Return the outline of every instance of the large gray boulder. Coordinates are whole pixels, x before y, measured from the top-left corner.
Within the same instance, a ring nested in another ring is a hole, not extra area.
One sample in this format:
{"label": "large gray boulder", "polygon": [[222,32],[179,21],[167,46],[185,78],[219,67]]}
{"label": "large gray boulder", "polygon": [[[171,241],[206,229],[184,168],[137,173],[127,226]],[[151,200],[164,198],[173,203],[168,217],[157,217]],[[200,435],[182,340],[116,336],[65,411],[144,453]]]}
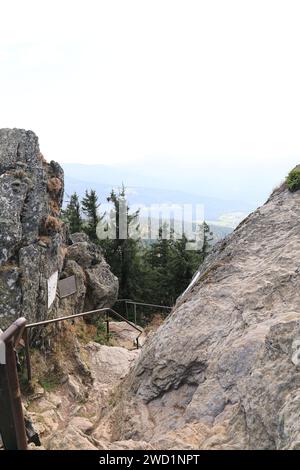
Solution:
{"label": "large gray boulder", "polygon": [[17,129],[0,129],[0,323],[2,328],[7,326],[16,318],[22,315],[30,321],[34,321],[54,316],[58,306],[56,301],[48,308],[47,292],[48,288],[48,280],[55,271],[59,273],[62,269],[64,258],[62,248],[64,241],[63,227],[58,218],[63,196],[63,171],[57,163],[53,162],[49,164],[45,161],[39,149],[38,139],[33,132]]}
{"label": "large gray boulder", "polygon": [[118,287],[119,285],[117,277],[112,274],[109,266],[104,259],[99,246],[91,242],[86,234],[82,233],[75,233],[70,236],[71,244],[67,249],[66,258],[69,267],[72,262],[73,269],[77,271],[76,277],[79,275],[84,279],[85,293],[83,300],[82,307],[85,311],[89,311],[114,305],[118,297]]}
{"label": "large gray boulder", "polygon": [[[88,308],[94,308],[112,305],[117,297],[118,289],[118,282],[111,272],[100,251],[84,234],[74,235],[72,243],[70,247],[66,229],[60,218],[64,187],[64,175],[60,165],[52,161],[49,165],[40,153],[38,139],[34,132],[18,129],[0,129],[0,327],[4,329],[19,316],[25,316],[30,323],[69,314],[79,313]],[[74,275],[76,280],[76,293],[60,299],[58,289],[58,280]]]}
{"label": "large gray boulder", "polygon": [[158,448],[239,449],[300,449],[300,362],[298,355],[300,339],[300,192],[290,193],[284,185],[274,192],[267,203],[252,214],[227,238],[216,246],[202,267],[197,281],[178,302],[172,313],[158,331],[149,338],[135,367],[124,386],[123,397],[116,411],[118,426],[115,439],[145,440]]}

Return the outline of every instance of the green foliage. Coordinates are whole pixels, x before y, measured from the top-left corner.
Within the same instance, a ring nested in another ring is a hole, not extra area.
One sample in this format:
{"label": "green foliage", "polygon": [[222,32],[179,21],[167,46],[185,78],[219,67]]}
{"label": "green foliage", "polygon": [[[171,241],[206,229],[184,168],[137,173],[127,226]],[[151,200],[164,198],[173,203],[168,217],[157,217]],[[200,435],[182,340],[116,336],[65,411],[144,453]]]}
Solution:
{"label": "green foliage", "polygon": [[[97,236],[97,227],[104,217],[99,214],[99,207],[98,196],[94,190],[86,191],[81,207],[76,194],[73,195],[65,212],[65,216],[69,221],[72,231],[78,231],[79,226],[87,233],[92,241],[100,246],[106,260],[110,266],[112,271],[119,278],[119,298],[130,298],[137,301],[169,306],[173,305],[178,297],[188,286],[194,274],[209,252],[212,238],[209,227],[205,222],[203,228],[200,232],[202,245],[198,251],[190,251],[185,248],[189,241],[186,236],[177,239],[166,223],[160,227],[158,239],[143,245],[139,237],[139,227],[138,223],[139,211],[132,213],[126,202],[126,190],[124,186],[117,192],[112,190],[107,200],[112,204],[112,211],[113,217],[110,223],[110,229],[116,235],[114,239],[108,238],[99,240]],[[107,343],[105,323],[101,322],[97,325],[97,332],[96,341],[103,345]],[[86,218],[83,222],[80,217],[81,208]],[[104,234],[108,227],[107,222],[103,221]],[[119,219],[123,220],[122,226]]]}
{"label": "green foliage", "polygon": [[169,306],[173,305],[178,297],[188,286],[195,272],[208,253],[209,241],[207,234],[210,229],[204,231],[204,238],[203,249],[200,251],[190,251],[185,248],[188,240],[185,235],[180,239],[176,240],[172,231],[170,238],[163,237],[163,233],[164,227],[159,232],[159,239],[153,242],[146,251],[145,256],[145,267],[144,278],[143,301],[153,303]]}
{"label": "green foliage", "polygon": [[73,233],[80,232],[82,228],[82,222],[80,204],[78,196],[76,193],[72,194],[69,202],[66,208],[63,212],[63,220],[68,224],[70,229],[70,233]]}
{"label": "green foliage", "polygon": [[50,374],[46,376],[41,378],[39,381],[40,385],[47,391],[49,392],[54,390],[61,384],[61,380],[57,375],[53,374],[52,377]]}
{"label": "green foliage", "polygon": [[97,327],[97,332],[94,341],[102,345],[107,345],[109,341],[108,340],[107,335],[106,324],[104,321],[100,320],[98,320],[96,325]]}
{"label": "green foliage", "polygon": [[210,230],[210,229],[209,225],[205,222],[204,221],[203,234],[204,238],[203,240],[203,244],[201,252],[201,261],[203,262],[206,257],[209,253],[211,247],[211,243],[213,239],[213,234]]}
{"label": "green foliage", "polygon": [[[137,294],[137,288],[139,280],[139,247],[140,243],[138,237],[138,226],[135,224],[138,218],[139,211],[131,214],[130,209],[127,205],[126,200],[126,191],[124,185],[117,194],[113,189],[107,200],[113,204],[115,226],[112,227],[116,235],[116,239],[110,239],[99,241],[101,246],[106,260],[111,267],[112,271],[119,278],[119,298],[134,298]],[[124,221],[121,227],[120,219]],[[132,232],[135,235],[132,237]]]}
{"label": "green foliage", "polygon": [[98,197],[95,190],[90,190],[90,192],[86,191],[85,196],[82,200],[82,210],[85,215],[87,219],[85,225],[84,223],[83,229],[87,234],[93,242],[97,242],[97,224],[101,221],[102,217],[99,216],[98,211],[100,205],[98,202]]}
{"label": "green foliage", "polygon": [[291,171],[287,177],[286,182],[286,183],[288,187],[291,192],[294,192],[300,189],[300,168],[298,167]]}

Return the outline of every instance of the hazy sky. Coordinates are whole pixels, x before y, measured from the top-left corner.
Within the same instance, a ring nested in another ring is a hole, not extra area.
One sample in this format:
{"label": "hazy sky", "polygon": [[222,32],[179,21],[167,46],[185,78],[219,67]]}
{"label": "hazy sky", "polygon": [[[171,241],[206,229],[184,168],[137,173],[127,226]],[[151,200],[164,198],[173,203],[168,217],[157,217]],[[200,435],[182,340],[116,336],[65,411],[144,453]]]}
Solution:
{"label": "hazy sky", "polygon": [[82,1],[56,0],[0,0],[1,12],[0,45],[0,127],[20,127],[33,129],[39,136],[42,150],[47,158],[65,162],[100,163],[159,162],[163,160],[173,162],[178,171],[193,169],[231,171],[237,162],[242,172],[261,167],[283,171],[300,161],[300,69],[299,53],[300,39],[300,2],[296,0],[179,0],[86,0]]}

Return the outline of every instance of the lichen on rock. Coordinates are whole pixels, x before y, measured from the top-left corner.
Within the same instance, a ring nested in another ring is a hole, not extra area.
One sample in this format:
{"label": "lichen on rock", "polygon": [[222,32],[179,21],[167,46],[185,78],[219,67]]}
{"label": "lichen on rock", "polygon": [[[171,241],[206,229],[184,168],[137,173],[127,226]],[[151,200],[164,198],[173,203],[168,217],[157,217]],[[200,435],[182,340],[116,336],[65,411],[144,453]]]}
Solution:
{"label": "lichen on rock", "polygon": [[[0,129],[0,287],[1,291],[0,310],[0,322],[2,327],[6,327],[16,318],[22,315],[30,321],[36,321],[57,315],[57,302],[49,311],[47,301],[47,279],[56,271],[61,272],[64,260],[61,254],[61,248],[64,243],[64,234],[60,226],[56,232],[45,231],[45,222],[48,217],[53,217],[51,203],[61,206],[64,186],[63,171],[57,163],[52,162],[48,164],[41,156],[37,137],[33,132],[17,129]],[[60,181],[60,189],[55,193],[50,193],[47,188],[48,182],[52,177]],[[41,244],[39,239],[43,236],[48,236],[49,245]]]}
{"label": "lichen on rock", "polygon": [[[29,322],[34,322],[69,314],[81,312],[86,306],[93,307],[111,306],[117,297],[118,287],[118,280],[113,276],[103,258],[100,250],[85,238],[84,242],[73,243],[68,237],[67,230],[60,218],[60,211],[63,203],[64,185],[64,174],[60,165],[53,161],[48,164],[40,152],[38,138],[33,132],[20,129],[0,129],[0,326],[3,330],[18,317],[25,316]],[[76,280],[77,292],[65,299],[60,299],[55,284],[53,302],[49,303],[49,279],[57,273],[57,280],[74,274]],[[72,255],[77,250],[77,259]]]}

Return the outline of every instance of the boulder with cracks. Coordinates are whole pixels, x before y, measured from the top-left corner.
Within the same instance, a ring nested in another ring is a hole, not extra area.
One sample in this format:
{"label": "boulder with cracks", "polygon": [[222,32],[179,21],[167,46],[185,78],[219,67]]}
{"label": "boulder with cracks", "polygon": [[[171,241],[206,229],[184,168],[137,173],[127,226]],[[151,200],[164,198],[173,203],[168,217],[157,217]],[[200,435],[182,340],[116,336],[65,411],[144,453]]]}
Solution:
{"label": "boulder with cracks", "polygon": [[298,354],[300,339],[300,235],[299,227],[300,211],[300,191],[292,193],[283,184],[272,195],[266,204],[252,214],[228,237],[216,246],[201,268],[197,281],[178,301],[172,313],[156,333],[149,338],[135,367],[123,385],[123,397],[115,410],[118,424],[115,430],[115,438],[119,440],[130,439],[147,442],[157,448],[177,448],[189,446],[206,449],[300,449],[300,437],[299,420],[300,368]]}

